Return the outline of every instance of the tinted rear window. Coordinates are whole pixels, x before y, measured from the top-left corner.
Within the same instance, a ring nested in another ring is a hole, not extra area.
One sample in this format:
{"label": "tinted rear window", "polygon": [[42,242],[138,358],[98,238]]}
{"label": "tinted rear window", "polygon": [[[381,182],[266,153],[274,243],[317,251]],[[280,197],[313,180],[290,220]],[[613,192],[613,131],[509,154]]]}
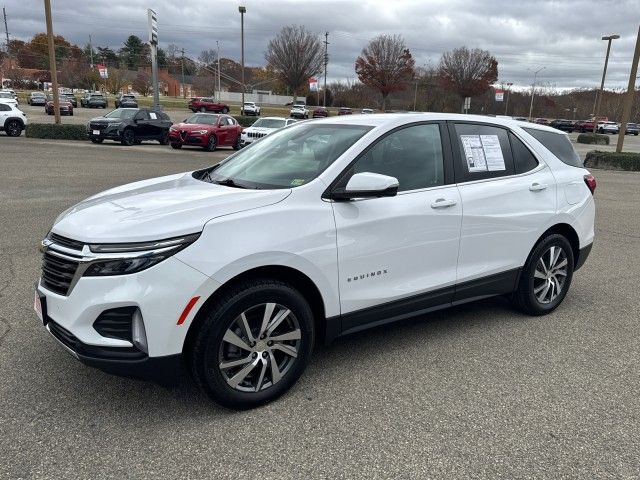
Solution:
{"label": "tinted rear window", "polygon": [[567,136],[563,134],[544,131],[536,129],[524,128],[524,130],[545,146],[550,151],[559,159],[564,163],[571,166],[583,168],[583,164]]}

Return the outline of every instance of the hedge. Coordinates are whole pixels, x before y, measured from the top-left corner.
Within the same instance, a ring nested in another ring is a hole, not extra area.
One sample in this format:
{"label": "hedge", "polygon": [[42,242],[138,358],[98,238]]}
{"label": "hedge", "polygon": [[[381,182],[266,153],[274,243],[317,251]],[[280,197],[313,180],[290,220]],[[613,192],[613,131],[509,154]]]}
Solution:
{"label": "hedge", "polygon": [[580,133],[577,138],[577,143],[590,144],[605,145],[609,145],[610,141],[610,137],[604,134],[584,133]]}
{"label": "hedge", "polygon": [[86,125],[71,124],[53,124],[31,123],[26,126],[25,136],[31,138],[52,139],[75,140],[88,140]]}
{"label": "hedge", "polygon": [[623,152],[619,153],[613,152],[605,152],[595,150],[587,153],[584,165],[589,168],[597,168],[611,170],[640,171],[640,153],[630,152]]}
{"label": "hedge", "polygon": [[253,125],[260,117],[256,116],[234,116],[234,117],[242,127],[249,127]]}

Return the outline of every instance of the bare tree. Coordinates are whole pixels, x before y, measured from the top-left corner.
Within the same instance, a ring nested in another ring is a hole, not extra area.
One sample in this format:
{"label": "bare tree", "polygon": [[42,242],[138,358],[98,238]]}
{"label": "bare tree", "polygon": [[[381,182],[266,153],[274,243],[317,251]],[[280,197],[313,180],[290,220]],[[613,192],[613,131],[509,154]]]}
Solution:
{"label": "bare tree", "polygon": [[288,26],[283,28],[277,36],[269,42],[265,56],[269,68],[272,68],[284,85],[291,89],[295,101],[299,89],[312,77],[323,70],[324,52],[318,37],[301,26]]}
{"label": "bare tree", "polygon": [[217,51],[213,49],[206,49],[200,52],[198,57],[198,61],[206,66],[210,66],[214,65],[217,61]]}
{"label": "bare tree", "polygon": [[146,97],[151,91],[152,86],[151,77],[146,71],[140,70],[137,74],[136,78],[132,82],[132,88],[137,92],[142,95]]}
{"label": "bare tree", "polygon": [[105,88],[109,93],[116,94],[120,92],[125,83],[120,70],[113,68],[108,70],[108,78],[104,82]]}
{"label": "bare tree", "polygon": [[486,92],[498,77],[497,61],[488,51],[476,48],[470,50],[464,46],[442,54],[439,66],[439,75],[443,87],[458,94],[462,98],[476,96]]}
{"label": "bare tree", "polygon": [[414,74],[414,68],[415,62],[402,37],[397,35],[380,35],[371,41],[362,51],[355,63],[355,71],[362,83],[378,91],[382,96],[381,108],[385,110],[387,98],[392,92],[405,90]]}

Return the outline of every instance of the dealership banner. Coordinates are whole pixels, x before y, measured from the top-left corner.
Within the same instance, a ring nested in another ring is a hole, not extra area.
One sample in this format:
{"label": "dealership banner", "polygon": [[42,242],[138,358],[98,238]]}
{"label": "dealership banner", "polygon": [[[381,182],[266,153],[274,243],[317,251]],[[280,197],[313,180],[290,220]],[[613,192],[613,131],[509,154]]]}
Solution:
{"label": "dealership banner", "polygon": [[106,79],[108,78],[108,71],[106,66],[101,64],[99,64],[95,66],[98,70],[99,74],[101,78]]}
{"label": "dealership banner", "polygon": [[502,102],[504,99],[504,90],[500,89],[496,89],[495,92],[495,101],[498,102]]}
{"label": "dealership banner", "polygon": [[314,77],[310,78],[309,79],[309,90],[312,92],[317,92],[318,90],[318,82],[317,78],[312,78]]}

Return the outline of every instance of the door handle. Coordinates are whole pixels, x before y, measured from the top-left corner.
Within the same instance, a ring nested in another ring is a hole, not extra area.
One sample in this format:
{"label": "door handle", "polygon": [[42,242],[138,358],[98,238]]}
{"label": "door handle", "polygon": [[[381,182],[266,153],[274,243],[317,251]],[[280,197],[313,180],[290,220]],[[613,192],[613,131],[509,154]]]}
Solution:
{"label": "door handle", "polygon": [[547,187],[547,185],[546,184],[542,184],[535,182],[529,187],[530,192],[531,191],[541,191],[546,189]]}
{"label": "door handle", "polygon": [[438,208],[443,208],[450,207],[456,205],[457,202],[454,200],[449,200],[442,198],[440,198],[435,200],[435,201],[431,203],[431,208],[437,209]]}

